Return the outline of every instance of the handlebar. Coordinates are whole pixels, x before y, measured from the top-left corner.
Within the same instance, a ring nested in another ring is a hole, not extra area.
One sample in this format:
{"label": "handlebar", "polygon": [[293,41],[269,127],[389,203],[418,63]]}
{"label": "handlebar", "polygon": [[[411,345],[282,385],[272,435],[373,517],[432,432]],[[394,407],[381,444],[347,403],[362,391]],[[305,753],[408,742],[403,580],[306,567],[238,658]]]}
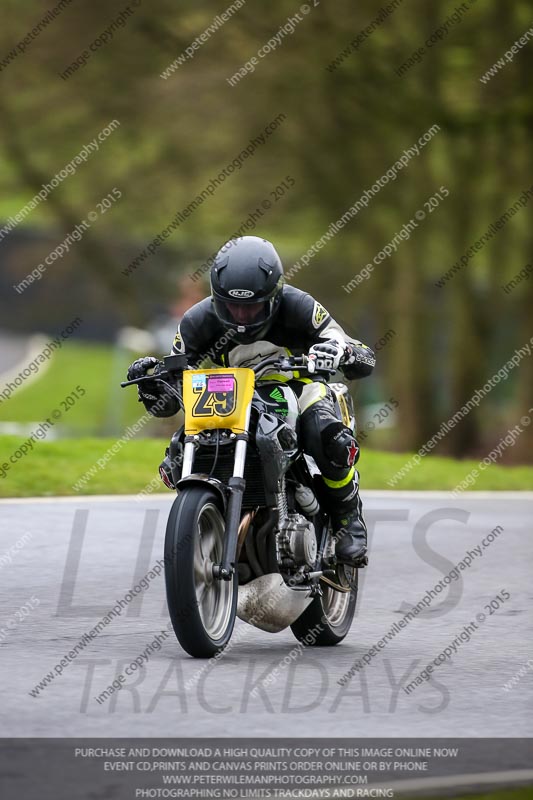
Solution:
{"label": "handlebar", "polygon": [[256,373],[258,370],[270,365],[282,371],[289,371],[295,369],[306,371],[308,374],[313,375],[318,373],[333,374],[337,370],[321,369],[317,369],[314,359],[304,354],[300,356],[291,356],[282,358],[276,357],[270,357],[260,362],[253,368]]}
{"label": "handlebar", "polygon": [[312,375],[319,373],[324,373],[330,375],[335,373],[336,369],[326,369],[324,368],[318,369],[314,357],[310,357],[306,355],[300,356],[292,356],[284,360],[281,369],[290,369],[297,367],[306,371]]}
{"label": "handlebar", "polygon": [[[255,365],[249,367],[256,373],[268,366],[284,371],[291,371],[296,368],[300,370],[304,370],[311,374],[316,374],[317,370],[312,360],[306,355],[283,357],[271,356],[263,359]],[[164,364],[167,369],[134,379],[121,382],[120,386],[124,388],[131,385],[137,385],[147,381],[171,379],[179,378],[184,370],[189,369],[185,356],[181,355],[178,356],[172,355],[164,358]],[[320,372],[325,372],[331,375],[335,370],[320,370]]]}
{"label": "handlebar", "polygon": [[168,371],[164,370],[153,374],[140,377],[136,379],[120,382],[121,389],[131,385],[136,385],[146,381],[151,381],[156,380],[160,378],[167,378],[171,377]]}

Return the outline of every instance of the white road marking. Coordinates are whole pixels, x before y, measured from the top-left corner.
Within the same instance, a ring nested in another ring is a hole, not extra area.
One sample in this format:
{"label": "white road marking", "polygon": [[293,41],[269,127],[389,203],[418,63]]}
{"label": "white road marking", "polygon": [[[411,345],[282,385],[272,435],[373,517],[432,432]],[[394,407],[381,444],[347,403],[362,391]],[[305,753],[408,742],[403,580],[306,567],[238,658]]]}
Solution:
{"label": "white road marking", "polygon": [[[36,497],[0,498],[0,504],[66,503],[109,502],[128,502],[137,498],[138,494],[117,494],[115,495],[79,495],[55,497]],[[362,498],[372,500],[396,498],[400,500],[419,499],[451,499],[451,492],[441,491],[361,490]],[[472,500],[533,500],[533,491],[511,491],[477,492],[464,492],[461,498],[453,498],[458,502]],[[156,493],[143,497],[143,501],[158,501],[174,499],[175,495],[170,491],[166,493]]]}
{"label": "white road marking", "polygon": [[533,780],[533,770],[527,769],[485,773],[469,773],[460,775],[442,776],[395,781],[377,784],[369,783],[368,787],[373,789],[384,788],[389,788],[397,792],[414,792],[451,787],[466,787],[487,784],[499,784],[520,783]]}
{"label": "white road marking", "polygon": [[[29,338],[27,349],[18,363],[13,366],[7,371],[0,374],[0,380],[2,384],[0,390],[4,391],[8,383],[13,381],[28,365],[36,359],[50,339],[43,334],[35,334]],[[49,358],[46,363],[41,365],[37,371],[24,379],[23,383],[13,392],[13,396],[23,385],[26,387],[46,372],[50,365],[51,359]]]}

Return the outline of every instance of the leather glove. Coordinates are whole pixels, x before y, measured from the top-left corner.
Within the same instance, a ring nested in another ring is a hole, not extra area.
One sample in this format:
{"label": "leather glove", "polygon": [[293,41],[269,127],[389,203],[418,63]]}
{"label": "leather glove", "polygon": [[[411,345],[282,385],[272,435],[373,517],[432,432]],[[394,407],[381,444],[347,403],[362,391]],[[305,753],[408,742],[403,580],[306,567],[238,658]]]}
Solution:
{"label": "leather glove", "polygon": [[309,360],[308,368],[310,373],[317,371],[336,371],[338,368],[344,355],[344,346],[337,341],[332,339],[314,344],[310,349],[308,354]]}
{"label": "leather glove", "polygon": [[127,371],[127,380],[134,380],[147,375],[149,371],[154,368],[160,363],[158,359],[154,357],[148,356],[137,359],[130,365]]}
{"label": "leather glove", "polygon": [[376,361],[373,351],[368,346],[361,343],[347,343],[342,364],[346,366],[357,364],[365,365],[371,368],[375,367]]}
{"label": "leather glove", "polygon": [[[141,377],[145,377],[152,368],[156,375],[162,363],[155,357],[148,356],[140,358],[133,362],[127,370],[127,380],[134,380]],[[162,386],[157,380],[147,380],[138,385],[138,394],[140,402],[155,402],[161,394]]]}

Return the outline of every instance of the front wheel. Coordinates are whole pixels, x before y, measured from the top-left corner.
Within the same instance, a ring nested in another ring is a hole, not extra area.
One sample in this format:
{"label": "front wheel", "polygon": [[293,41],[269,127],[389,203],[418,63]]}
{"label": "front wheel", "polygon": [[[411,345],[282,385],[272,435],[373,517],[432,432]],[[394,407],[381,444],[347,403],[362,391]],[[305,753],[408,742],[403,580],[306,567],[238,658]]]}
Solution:
{"label": "front wheel", "polygon": [[219,495],[210,488],[196,486],[183,490],[177,497],[172,507],[167,525],[165,543],[165,572],[167,603],[174,631],[181,646],[193,657],[202,658],[213,657],[228,644],[235,624],[238,584],[235,575],[230,581],[218,580],[213,577],[212,566],[221,562],[225,532],[225,526]]}

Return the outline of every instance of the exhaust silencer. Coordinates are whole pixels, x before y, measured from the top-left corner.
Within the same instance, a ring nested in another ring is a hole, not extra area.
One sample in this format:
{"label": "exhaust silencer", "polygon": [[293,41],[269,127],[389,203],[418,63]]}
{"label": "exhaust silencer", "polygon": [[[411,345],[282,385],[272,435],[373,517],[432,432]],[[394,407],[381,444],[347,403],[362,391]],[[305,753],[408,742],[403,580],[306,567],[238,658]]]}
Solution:
{"label": "exhaust silencer", "polygon": [[296,590],[288,587],[279,573],[272,573],[261,576],[238,588],[237,616],[244,621],[262,630],[272,633],[280,632],[294,622],[314,599],[303,590]]}

